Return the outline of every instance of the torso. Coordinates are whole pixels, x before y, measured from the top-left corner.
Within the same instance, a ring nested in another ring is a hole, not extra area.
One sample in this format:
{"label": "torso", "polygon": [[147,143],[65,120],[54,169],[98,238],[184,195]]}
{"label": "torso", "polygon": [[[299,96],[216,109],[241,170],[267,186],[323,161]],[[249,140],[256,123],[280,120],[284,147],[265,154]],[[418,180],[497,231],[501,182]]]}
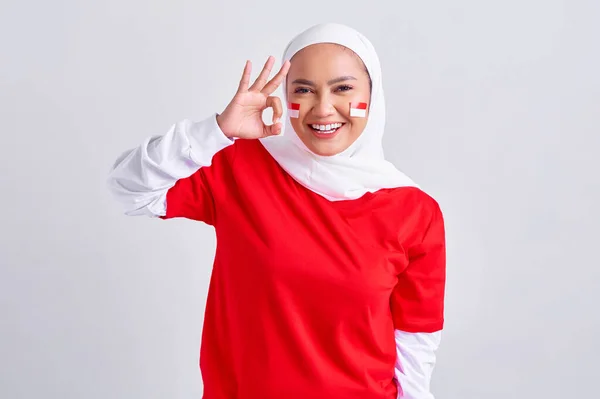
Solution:
{"label": "torso", "polygon": [[395,398],[398,391],[393,380],[396,355],[390,297],[400,275],[408,264],[407,248],[421,241],[435,202],[421,190],[411,187],[381,190],[355,200],[331,202],[301,186],[277,164],[258,141],[237,141],[231,151],[231,169],[218,177],[219,182],[212,182],[216,213],[217,248],[206,311],[201,356],[201,364],[205,387],[204,399],[276,399]]}

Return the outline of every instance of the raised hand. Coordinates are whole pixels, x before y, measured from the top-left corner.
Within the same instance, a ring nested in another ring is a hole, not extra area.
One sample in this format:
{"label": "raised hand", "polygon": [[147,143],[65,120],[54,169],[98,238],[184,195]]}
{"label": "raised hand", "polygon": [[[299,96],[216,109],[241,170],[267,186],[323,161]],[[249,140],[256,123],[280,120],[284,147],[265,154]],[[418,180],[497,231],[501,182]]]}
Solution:
{"label": "raised hand", "polygon": [[[267,82],[275,61],[274,57],[270,56],[266,62],[260,74],[254,83],[249,88],[252,65],[250,61],[247,61],[236,94],[223,112],[217,116],[217,121],[222,131],[230,138],[256,139],[279,134],[283,126],[279,121],[283,112],[281,98],[271,95],[279,86],[287,74],[290,66],[290,61],[285,61],[280,70],[271,80]],[[273,109],[273,125],[265,125],[262,119],[262,112],[269,107]]]}

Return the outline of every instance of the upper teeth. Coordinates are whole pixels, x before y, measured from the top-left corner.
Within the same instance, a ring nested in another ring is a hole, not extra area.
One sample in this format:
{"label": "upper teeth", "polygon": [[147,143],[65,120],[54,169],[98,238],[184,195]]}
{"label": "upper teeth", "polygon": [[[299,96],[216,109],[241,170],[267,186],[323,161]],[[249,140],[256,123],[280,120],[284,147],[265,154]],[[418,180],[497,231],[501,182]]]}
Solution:
{"label": "upper teeth", "polygon": [[327,131],[334,129],[336,129],[342,126],[342,123],[335,123],[333,124],[321,125],[313,124],[310,126],[314,129],[320,130]]}

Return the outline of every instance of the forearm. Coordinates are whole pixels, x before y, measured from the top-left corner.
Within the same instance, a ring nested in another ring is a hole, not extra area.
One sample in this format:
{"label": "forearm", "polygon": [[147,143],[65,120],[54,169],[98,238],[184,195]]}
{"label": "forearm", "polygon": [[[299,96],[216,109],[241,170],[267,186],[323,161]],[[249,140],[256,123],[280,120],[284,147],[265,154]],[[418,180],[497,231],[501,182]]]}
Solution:
{"label": "forearm", "polygon": [[435,399],[430,390],[430,383],[432,374],[436,361],[435,351],[438,349],[441,337],[441,331],[430,333],[407,333],[396,329],[395,334],[397,355],[395,369],[395,377],[398,384],[398,399]]}

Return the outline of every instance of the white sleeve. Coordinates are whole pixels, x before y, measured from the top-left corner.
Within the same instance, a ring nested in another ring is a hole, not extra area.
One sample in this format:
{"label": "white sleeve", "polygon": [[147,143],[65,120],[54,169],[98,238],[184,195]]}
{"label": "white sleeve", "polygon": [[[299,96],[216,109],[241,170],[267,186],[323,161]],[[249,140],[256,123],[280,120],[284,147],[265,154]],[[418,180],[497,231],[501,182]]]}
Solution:
{"label": "white sleeve", "polygon": [[398,387],[398,399],[435,399],[430,390],[430,382],[432,373],[436,360],[435,352],[439,347],[441,336],[441,331],[430,333],[411,333],[395,330],[396,349],[397,355],[395,370],[395,376]]}
{"label": "white sleeve", "polygon": [[139,146],[124,153],[116,160],[108,176],[107,183],[109,190],[123,207],[126,215],[164,216],[166,212],[166,200],[167,192],[180,179],[191,176],[200,168],[211,164],[213,156],[222,149],[234,143],[233,139],[228,138],[221,130],[216,120],[216,113],[211,117],[199,122],[184,120],[174,124],[166,134],[162,136],[149,137]]}

